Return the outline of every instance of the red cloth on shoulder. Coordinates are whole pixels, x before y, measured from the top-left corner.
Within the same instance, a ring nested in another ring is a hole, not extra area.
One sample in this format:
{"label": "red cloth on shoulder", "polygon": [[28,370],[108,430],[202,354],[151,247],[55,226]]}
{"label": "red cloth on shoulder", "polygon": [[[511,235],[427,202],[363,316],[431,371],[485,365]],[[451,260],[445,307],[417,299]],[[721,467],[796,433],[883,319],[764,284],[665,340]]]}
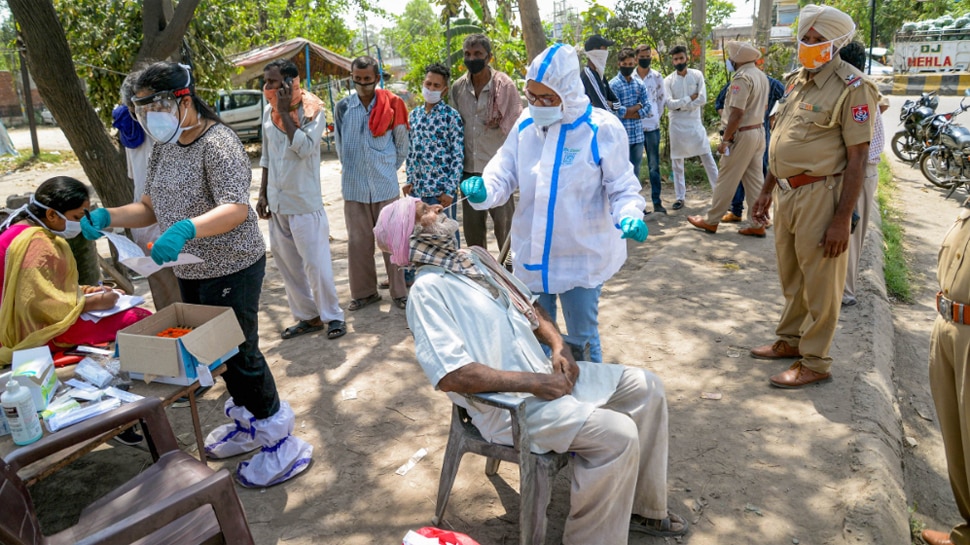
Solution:
{"label": "red cloth on shoulder", "polygon": [[368,127],[373,137],[381,137],[388,131],[399,125],[405,125],[409,130],[409,115],[407,107],[404,101],[392,92],[381,89],[375,89],[374,105],[369,116]]}

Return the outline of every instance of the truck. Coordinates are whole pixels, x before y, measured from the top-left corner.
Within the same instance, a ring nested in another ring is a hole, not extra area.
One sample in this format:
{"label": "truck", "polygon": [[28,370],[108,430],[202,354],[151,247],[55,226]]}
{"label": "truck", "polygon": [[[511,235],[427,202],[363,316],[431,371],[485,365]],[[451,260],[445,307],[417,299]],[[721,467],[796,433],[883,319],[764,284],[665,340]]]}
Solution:
{"label": "truck", "polygon": [[962,16],[954,19],[950,16],[944,16],[936,20],[913,23],[905,23],[895,37],[895,44],[892,64],[895,73],[912,75],[959,72],[967,72],[970,65],[970,17]]}

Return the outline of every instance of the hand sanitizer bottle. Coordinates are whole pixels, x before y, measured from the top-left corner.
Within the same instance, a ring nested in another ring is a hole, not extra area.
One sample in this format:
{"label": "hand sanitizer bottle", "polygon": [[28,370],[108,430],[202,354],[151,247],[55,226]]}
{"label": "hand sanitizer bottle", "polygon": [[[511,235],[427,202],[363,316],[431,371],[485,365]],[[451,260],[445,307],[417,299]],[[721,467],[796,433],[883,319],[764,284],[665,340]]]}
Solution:
{"label": "hand sanitizer bottle", "polygon": [[3,416],[7,421],[12,433],[14,443],[18,445],[27,445],[40,439],[43,433],[35,406],[30,392],[27,388],[21,387],[17,381],[12,380],[6,384],[6,390],[0,397],[0,404],[2,408]]}

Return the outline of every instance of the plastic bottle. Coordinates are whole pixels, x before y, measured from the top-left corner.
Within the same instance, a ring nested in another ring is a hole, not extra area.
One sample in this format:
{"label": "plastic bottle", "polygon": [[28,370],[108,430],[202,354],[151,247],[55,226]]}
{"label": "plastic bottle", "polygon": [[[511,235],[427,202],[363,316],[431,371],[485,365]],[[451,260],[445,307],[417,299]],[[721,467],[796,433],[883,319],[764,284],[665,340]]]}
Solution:
{"label": "plastic bottle", "polygon": [[6,384],[6,390],[0,397],[0,406],[2,406],[3,415],[8,423],[12,433],[14,443],[18,445],[26,445],[41,439],[43,432],[30,391],[26,388],[21,387],[17,381],[12,380]]}

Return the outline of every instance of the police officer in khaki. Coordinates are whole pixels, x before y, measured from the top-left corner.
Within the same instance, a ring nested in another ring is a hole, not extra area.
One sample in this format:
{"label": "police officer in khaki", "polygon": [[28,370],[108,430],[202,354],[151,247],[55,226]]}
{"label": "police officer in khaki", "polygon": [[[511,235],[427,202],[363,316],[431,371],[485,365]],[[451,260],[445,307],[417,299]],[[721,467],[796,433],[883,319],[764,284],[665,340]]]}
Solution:
{"label": "police officer in khaki", "polygon": [[754,220],[766,225],[773,198],[777,201],[775,225],[776,256],[785,305],[776,330],[777,342],[750,350],[757,359],[799,358],[788,370],[770,377],[771,385],[781,388],[795,388],[831,380],[829,350],[836,330],[846,272],[852,212],[861,190],[872,132],[871,118],[876,106],[876,93],[858,70],[839,58],[838,49],[850,42],[856,28],[850,17],[834,7],[809,4],[800,11],[798,27],[798,58],[802,68],[786,77],[786,95],[778,102],[769,151],[769,173],[751,213]]}
{"label": "police officer in khaki", "polygon": [[951,487],[963,522],[947,533],[928,529],[922,532],[922,538],[930,545],[970,545],[970,479],[966,446],[970,433],[970,398],[966,386],[970,377],[970,283],[970,264],[966,263],[970,247],[970,200],[967,201],[944,240],[938,259],[938,279],[941,291],[937,294],[937,308],[939,312],[931,336],[929,371],[930,386],[941,428]]}
{"label": "police officer in khaki", "polygon": [[[705,218],[701,216],[688,216],[688,221],[696,227],[714,234],[723,215],[729,208],[737,187],[733,181],[740,179],[747,197],[749,212],[762,188],[764,180],[762,167],[765,145],[764,119],[768,101],[769,87],[767,76],[754,64],[762,55],[754,46],[746,42],[730,41],[725,45],[729,60],[736,70],[728,91],[722,115],[723,133],[717,152],[721,155],[718,180],[712,196],[712,205]],[[763,224],[755,224],[741,231],[757,236],[765,236]]]}

